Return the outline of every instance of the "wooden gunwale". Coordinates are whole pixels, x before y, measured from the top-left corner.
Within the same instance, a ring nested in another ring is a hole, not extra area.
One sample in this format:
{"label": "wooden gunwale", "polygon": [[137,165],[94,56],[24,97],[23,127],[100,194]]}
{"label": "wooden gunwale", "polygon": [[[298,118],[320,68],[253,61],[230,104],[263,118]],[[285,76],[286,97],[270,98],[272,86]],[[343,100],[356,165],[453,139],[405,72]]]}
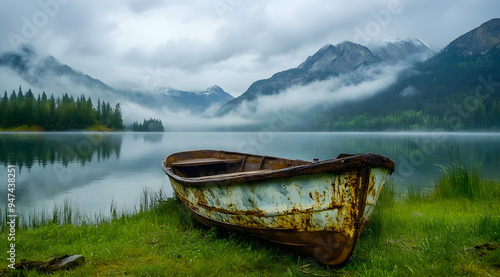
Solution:
{"label": "wooden gunwale", "polygon": [[[328,172],[336,173],[349,170],[357,169],[383,167],[390,169],[389,175],[394,171],[394,162],[387,158],[378,154],[366,153],[361,154],[351,155],[343,154],[339,155],[340,158],[314,162],[310,162],[299,160],[294,160],[284,159],[268,156],[253,156],[262,158],[280,160],[293,164],[297,162],[298,165],[280,169],[263,171],[257,170],[254,174],[225,174],[213,175],[208,178],[196,178],[182,177],[176,174],[172,168],[175,163],[167,162],[174,154],[164,158],[161,163],[161,167],[168,176],[187,186],[198,186],[213,182],[218,182],[222,185],[230,185],[235,182],[257,181],[265,179],[284,178],[294,176]],[[251,156],[253,155],[248,154],[220,151],[213,151],[213,152],[231,155],[239,155],[242,161],[248,163],[247,158],[243,156]],[[201,151],[206,152],[206,150],[201,150]],[[244,173],[244,171],[239,172]]]}

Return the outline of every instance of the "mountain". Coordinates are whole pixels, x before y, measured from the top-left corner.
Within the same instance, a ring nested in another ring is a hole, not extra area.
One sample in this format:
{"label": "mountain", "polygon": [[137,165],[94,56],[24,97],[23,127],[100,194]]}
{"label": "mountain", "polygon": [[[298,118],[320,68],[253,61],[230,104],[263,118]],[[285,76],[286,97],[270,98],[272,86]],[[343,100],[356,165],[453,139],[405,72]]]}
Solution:
{"label": "mountain", "polygon": [[271,78],[257,81],[252,84],[242,95],[227,103],[218,111],[218,115],[224,115],[235,109],[244,101],[251,101],[260,96],[267,95],[275,95],[293,86],[310,84],[315,81],[321,80],[347,73],[355,71],[360,68],[367,67],[381,62],[381,59],[373,55],[367,47],[347,41],[336,45],[329,44],[324,46],[297,67],[274,74]]}
{"label": "mountain", "polygon": [[215,85],[202,91],[188,91],[178,90],[171,88],[157,88],[156,90],[158,94],[163,96],[159,98],[168,108],[174,111],[188,110],[196,114],[205,112],[209,109],[217,109],[229,101],[234,99],[234,97],[224,91],[221,87]]}
{"label": "mountain", "polygon": [[[30,84],[54,94],[67,92],[76,95],[83,93],[95,99],[95,95],[106,101],[129,101],[133,109],[139,105],[154,113],[160,112],[165,108],[172,111],[185,111],[205,117],[222,104],[216,115],[222,116],[234,112],[231,122],[244,122],[241,128],[257,130],[270,126],[280,131],[334,131],[425,130],[450,131],[473,130],[500,130],[500,32],[500,19],[492,19],[459,37],[437,53],[422,41],[414,38],[404,39],[388,39],[371,49],[351,42],[345,42],[335,45],[327,44],[296,67],[274,74],[270,78],[256,81],[240,96],[234,99],[217,86],[201,91],[192,92],[167,88],[159,88],[150,94],[113,89],[102,82],[59,62],[53,57],[40,57],[29,46],[21,51],[0,54],[0,68],[13,72]],[[163,113],[172,116],[180,115],[173,123],[185,118],[184,113]],[[192,118],[186,118],[182,126]],[[203,127],[210,125],[203,121]]]}
{"label": "mountain", "polygon": [[317,74],[315,77],[320,78],[326,76],[350,72],[361,66],[365,66],[380,62],[379,58],[373,55],[369,49],[361,45],[346,41],[334,46],[330,44],[323,47],[312,56],[308,57],[305,62],[304,62],[297,67],[312,75]]}
{"label": "mountain", "polygon": [[0,55],[0,66],[8,70],[12,70],[33,88],[44,90],[48,93],[60,96],[65,93],[76,94],[76,95],[83,94],[96,96],[107,101],[114,99],[120,96],[120,92],[110,87],[101,81],[93,78],[64,64],[61,64],[57,59],[52,56],[40,57],[30,45],[24,45],[19,52],[7,52]]}
{"label": "mountain", "polygon": [[[370,50],[363,46],[348,42],[335,45],[325,45],[296,68],[274,74],[271,78],[254,82],[241,96],[229,102],[218,111],[220,116],[234,111],[236,116],[241,110],[256,118],[269,121],[269,117],[263,116],[256,112],[267,112],[271,117],[273,111],[282,111],[287,115],[286,124],[280,126],[280,131],[333,131],[440,130],[454,131],[469,130],[500,130],[500,61],[500,19],[492,19],[452,41],[449,45],[437,53],[425,43],[416,38],[402,39],[388,39]],[[243,109],[237,109],[245,100],[250,104]],[[259,96],[261,101],[256,101]]]}
{"label": "mountain", "polygon": [[373,54],[380,58],[384,61],[391,62],[397,62],[402,60],[406,60],[412,62],[419,62],[425,60],[437,52],[424,42],[417,38],[413,37],[404,39],[400,38],[392,39],[394,38],[388,38],[384,40],[380,43],[374,47],[372,49]]}
{"label": "mountain", "polygon": [[379,45],[375,47],[373,52],[368,48],[359,44],[346,41],[336,45],[328,44],[319,49],[314,55],[310,56],[302,63],[297,67],[274,74],[271,78],[257,81],[252,84],[242,95],[226,104],[218,111],[218,115],[223,115],[235,110],[245,101],[252,101],[258,98],[259,96],[279,94],[289,88],[296,86],[305,86],[316,81],[326,80],[333,77],[342,76],[343,81],[348,85],[360,83],[371,78],[371,73],[367,73],[366,69],[374,68],[389,63],[396,63],[403,60],[407,62],[414,63],[422,60],[435,53],[427,44],[416,38],[410,38],[408,39],[397,39],[385,40]]}
{"label": "mountain", "polygon": [[400,73],[396,82],[374,96],[340,106],[330,107],[317,112],[315,116],[322,119],[308,122],[311,129],[320,130],[412,130],[416,129],[457,131],[462,130],[500,130],[500,66],[500,19],[493,19],[466,33],[453,41],[439,52],[430,58]]}
{"label": "mountain", "polygon": [[498,49],[500,44],[500,18],[496,18],[491,20],[468,32],[450,43],[440,54],[441,57],[458,56],[464,57],[476,55],[481,55],[490,52],[494,49]]}
{"label": "mountain", "polygon": [[[59,62],[55,57],[39,55],[31,45],[25,45],[18,51],[0,53],[0,68],[4,74],[0,80],[1,84],[14,83],[12,88],[8,87],[0,88],[5,90],[16,89],[22,83],[29,86],[36,94],[44,91],[48,94],[54,94],[55,97],[59,97],[66,93],[76,96],[84,94],[95,101],[100,100],[113,103],[120,102],[124,111],[129,106],[123,104],[127,102],[133,103],[132,108],[137,104],[149,110],[161,110],[165,107],[173,111],[186,110],[194,114],[207,113],[209,108],[216,109],[234,98],[218,86],[213,86],[203,91],[193,92],[163,88],[159,88],[153,93],[146,93],[138,91],[119,90],[111,87],[101,81]],[[123,118],[131,122],[139,120],[143,118]],[[6,82],[6,78],[11,78],[10,82]]]}

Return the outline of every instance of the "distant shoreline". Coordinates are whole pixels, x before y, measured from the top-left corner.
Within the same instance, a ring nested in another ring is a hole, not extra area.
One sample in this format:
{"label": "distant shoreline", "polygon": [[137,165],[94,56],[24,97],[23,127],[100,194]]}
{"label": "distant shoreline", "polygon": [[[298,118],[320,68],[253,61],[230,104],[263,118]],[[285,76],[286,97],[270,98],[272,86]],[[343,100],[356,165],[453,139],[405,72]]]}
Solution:
{"label": "distant shoreline", "polygon": [[[273,133],[324,133],[347,134],[382,134],[405,135],[407,134],[412,135],[420,135],[433,134],[436,136],[450,134],[500,134],[500,130],[471,130],[449,131],[423,130],[398,130],[376,131],[361,131],[357,130],[347,131],[343,130],[341,131],[277,131]],[[119,130],[96,128],[79,129],[57,130],[47,130],[43,128],[25,127],[6,128],[0,128],[0,133],[17,132],[47,133],[68,132],[92,132],[113,133],[117,132],[144,133],[167,133],[167,131],[144,131]],[[218,130],[187,130],[183,131],[168,131],[171,133],[258,133],[262,131],[258,130],[238,131]]]}
{"label": "distant shoreline", "polygon": [[124,131],[122,130],[114,130],[105,126],[99,125],[94,125],[86,129],[63,130],[53,130],[47,131],[44,127],[36,125],[29,126],[25,125],[21,125],[21,126],[6,128],[0,128],[0,132],[48,132],[46,133],[53,132],[68,132],[66,131],[73,132],[71,131],[78,132],[84,131],[97,132],[115,132]]}

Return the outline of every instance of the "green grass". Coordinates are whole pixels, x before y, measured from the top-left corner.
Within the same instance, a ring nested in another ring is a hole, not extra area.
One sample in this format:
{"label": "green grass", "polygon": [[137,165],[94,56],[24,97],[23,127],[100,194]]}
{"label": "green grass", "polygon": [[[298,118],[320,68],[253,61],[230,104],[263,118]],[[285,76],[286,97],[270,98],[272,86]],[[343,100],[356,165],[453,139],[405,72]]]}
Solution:
{"label": "green grass", "polygon": [[[20,126],[8,128],[1,128],[0,126],[0,131],[11,132],[42,132],[46,131],[45,128],[37,125],[32,125],[30,126],[26,125],[22,125]],[[123,131],[121,130],[115,130],[101,124],[95,124],[86,129],[86,131],[99,132],[106,132]]]}
{"label": "green grass", "polygon": [[435,189],[436,196],[443,198],[455,198],[460,197],[482,199],[489,197],[491,192],[495,185],[493,182],[481,179],[478,171],[474,169],[467,169],[466,167],[455,161],[450,165],[439,165],[444,175],[438,179]]}
{"label": "green grass", "polygon": [[99,124],[94,124],[94,125],[86,129],[89,131],[98,132],[113,132],[114,130],[106,126]]}
{"label": "green grass", "polygon": [[[195,224],[174,199],[167,199],[157,206],[148,211],[142,211],[135,215],[124,215],[114,218],[111,222],[77,226],[67,224],[62,226],[52,223],[32,229],[19,230],[16,236],[16,251],[19,259],[36,260],[43,260],[66,254],[82,254],[88,262],[83,267],[72,270],[70,274],[58,273],[59,275],[76,276],[119,276],[127,274],[134,276],[203,276],[207,275],[218,276],[233,272],[242,274],[253,273],[259,276],[263,271],[281,272],[283,264],[292,264],[294,260],[291,255],[284,255],[277,249],[262,246],[248,239],[242,239],[218,234],[215,229],[207,229]],[[3,240],[2,247],[7,247]],[[275,261],[284,261],[282,264]]]}
{"label": "green grass", "polygon": [[500,183],[481,179],[477,170],[469,170],[456,161],[447,166],[441,166],[443,173],[436,183],[434,191],[428,195],[416,190],[410,190],[402,201],[396,201],[393,187],[390,183],[386,185],[379,199],[379,204],[369,224],[363,233],[351,262],[344,270],[350,273],[362,268],[367,271],[359,275],[392,276],[416,275],[421,276],[454,276],[458,275],[479,276],[500,276]]}
{"label": "green grass", "polygon": [[20,126],[8,128],[0,128],[0,131],[19,132],[41,132],[45,131],[45,128],[42,127],[37,125],[32,125],[30,126],[26,125],[22,125]]}
{"label": "green grass", "polygon": [[[281,276],[412,276],[500,276],[500,183],[479,180],[479,186],[485,186],[489,193],[457,195],[444,197],[438,190],[433,194],[422,194],[415,190],[402,199],[396,200],[393,186],[389,183],[383,190],[375,213],[364,231],[348,264],[340,268],[332,268],[316,265],[312,259],[299,256],[270,244],[245,236],[204,227],[194,221],[175,199],[167,198],[161,193],[146,192],[138,208],[130,212],[119,212],[113,204],[107,221],[102,215],[90,219],[82,215],[67,203],[42,219],[31,221],[35,228],[22,227],[16,231],[16,253],[18,259],[37,260],[43,261],[66,254],[81,254],[87,259],[85,264],[68,272],[57,272],[55,276]],[[3,221],[0,236],[0,249],[8,249],[7,237],[8,231]],[[13,275],[39,276],[36,272],[21,272],[9,271]],[[443,177],[436,182],[438,187],[443,178],[458,181],[448,176],[451,172],[444,172]],[[8,266],[4,258],[3,269]],[[80,224],[67,224],[76,221]]]}
{"label": "green grass", "polygon": [[[498,212],[500,208],[499,198],[480,201],[466,198],[450,198],[440,199],[433,195],[422,196],[418,197],[415,193],[412,198],[408,198],[403,201],[396,201],[391,205],[380,205],[363,233],[350,264],[343,271],[347,272],[367,270],[360,275],[389,276],[404,276],[408,275],[427,276],[454,276],[459,275],[482,276],[498,276],[500,272],[500,216]],[[496,250],[486,251],[477,248],[486,244],[496,245]],[[495,197],[500,197],[497,189]]]}

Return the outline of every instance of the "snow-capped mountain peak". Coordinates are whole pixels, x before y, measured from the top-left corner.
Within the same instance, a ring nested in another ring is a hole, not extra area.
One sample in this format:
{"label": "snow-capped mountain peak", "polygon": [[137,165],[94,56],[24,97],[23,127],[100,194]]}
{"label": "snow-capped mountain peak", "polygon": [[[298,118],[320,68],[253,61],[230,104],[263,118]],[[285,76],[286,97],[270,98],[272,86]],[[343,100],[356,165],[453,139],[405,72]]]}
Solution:
{"label": "snow-capped mountain peak", "polygon": [[214,85],[204,90],[198,91],[190,91],[178,90],[171,87],[157,88],[158,91],[162,91],[165,95],[170,96],[184,96],[188,95],[207,96],[222,96],[226,97],[231,98],[229,94],[225,92],[222,88],[217,85]]}
{"label": "snow-capped mountain peak", "polygon": [[432,50],[433,48],[429,45],[420,39],[416,37],[399,38],[395,38],[389,37],[379,43],[379,45],[396,44],[411,44],[417,47],[426,47]]}
{"label": "snow-capped mountain peak", "polygon": [[198,94],[205,95],[220,95],[226,93],[222,88],[217,85],[214,85],[210,87],[203,91],[197,92]]}
{"label": "snow-capped mountain peak", "polygon": [[419,39],[415,37],[401,38],[389,38],[391,37],[385,39],[373,48],[372,52],[380,58],[385,61],[392,62],[410,59],[415,60],[424,60],[435,53],[436,51],[426,43]]}
{"label": "snow-capped mountain peak", "polygon": [[169,87],[157,88],[157,91],[165,96],[161,101],[165,106],[174,111],[183,110],[189,110],[193,113],[202,113],[214,106],[218,107],[235,98],[216,85],[214,85],[204,90],[198,91],[189,91],[179,90]]}

